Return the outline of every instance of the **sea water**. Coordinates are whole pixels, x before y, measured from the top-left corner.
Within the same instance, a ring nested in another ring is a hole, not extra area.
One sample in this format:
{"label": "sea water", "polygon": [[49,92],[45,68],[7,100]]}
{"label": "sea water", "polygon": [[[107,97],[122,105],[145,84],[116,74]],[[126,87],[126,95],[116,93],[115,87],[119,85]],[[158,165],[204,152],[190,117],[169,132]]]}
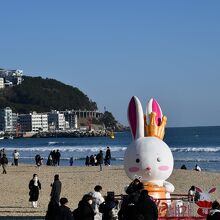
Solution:
{"label": "sea water", "polygon": [[[6,153],[10,163],[13,163],[12,154],[15,149],[19,151],[20,155],[19,163],[35,164],[34,158],[36,154],[42,155],[40,156],[44,158],[44,163],[45,165],[50,151],[59,149],[61,154],[61,166],[68,166],[70,157],[74,157],[74,161],[73,165],[78,166],[84,166],[85,162],[85,157],[88,156],[97,154],[101,149],[105,153],[107,145],[110,147],[112,155],[112,165],[123,165],[124,153],[127,147],[132,141],[131,132],[120,132],[115,134],[115,139],[111,139],[110,137],[91,137],[69,138],[32,138],[8,139],[0,140],[0,148],[5,148]],[[197,163],[203,170],[214,171],[220,171],[220,127],[189,127],[187,128],[166,128],[166,132],[164,140],[170,148],[174,157],[174,168],[180,168],[184,163],[188,169],[193,169]]]}

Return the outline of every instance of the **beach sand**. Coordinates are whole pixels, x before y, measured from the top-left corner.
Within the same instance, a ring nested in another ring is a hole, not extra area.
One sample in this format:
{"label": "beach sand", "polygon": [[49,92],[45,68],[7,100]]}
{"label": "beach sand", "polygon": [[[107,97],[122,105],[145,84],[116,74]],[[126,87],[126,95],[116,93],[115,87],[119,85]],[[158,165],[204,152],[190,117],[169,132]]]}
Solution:
{"label": "beach sand", "polygon": [[[50,192],[51,188],[50,185],[53,181],[54,175],[59,173],[62,184],[61,197],[67,197],[69,201],[68,205],[72,210],[76,208],[79,201],[85,193],[93,191],[94,186],[98,184],[102,186],[103,190],[102,194],[105,195],[107,191],[113,191],[117,194],[124,194],[124,187],[131,182],[130,180],[126,175],[122,166],[116,166],[104,167],[102,172],[99,171],[99,167],[61,167],[49,167],[44,165],[38,169],[33,165],[19,165],[18,167],[10,166],[7,167],[7,174],[0,174],[0,216],[18,216],[22,215],[39,216],[44,216],[46,212],[48,203],[50,198]],[[193,185],[200,187],[202,190],[207,191],[213,187],[217,187],[217,190],[210,195],[212,200],[216,199],[220,201],[220,188],[218,187],[220,182],[220,173],[199,172],[187,170],[174,170],[170,178],[168,179],[176,188],[174,193],[186,194],[189,188]],[[37,173],[42,186],[38,202],[39,206],[37,209],[32,208],[29,200],[29,194],[28,184],[34,173]]]}

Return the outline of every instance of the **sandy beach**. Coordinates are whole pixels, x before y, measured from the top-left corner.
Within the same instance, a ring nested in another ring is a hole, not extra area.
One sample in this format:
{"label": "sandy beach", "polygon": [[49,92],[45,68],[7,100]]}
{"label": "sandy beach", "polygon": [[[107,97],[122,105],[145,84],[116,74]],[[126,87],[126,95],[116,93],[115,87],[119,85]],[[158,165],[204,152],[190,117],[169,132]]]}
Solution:
{"label": "sandy beach", "polygon": [[[32,165],[19,165],[18,167],[10,166],[7,167],[7,174],[0,174],[1,183],[0,186],[1,197],[0,202],[0,216],[12,216],[27,215],[44,216],[46,212],[48,203],[50,198],[50,192],[51,188],[50,185],[53,181],[54,174],[59,174],[62,185],[61,197],[67,197],[69,201],[68,205],[72,210],[76,208],[79,201],[85,193],[93,191],[94,186],[98,184],[103,187],[103,195],[105,195],[107,191],[113,191],[117,194],[124,194],[124,187],[131,182],[130,180],[126,175],[122,166],[116,166],[104,167],[102,172],[99,171],[99,167],[49,167],[44,165],[39,169]],[[204,191],[208,191],[213,187],[217,187],[217,190],[210,195],[212,200],[216,199],[220,201],[220,191],[218,187],[220,180],[220,173],[199,172],[188,170],[174,170],[169,180],[176,188],[174,193],[187,193],[191,185],[199,186]],[[28,201],[29,197],[28,192],[29,194],[28,184],[34,173],[37,173],[42,186],[39,199],[39,207],[36,209],[32,208],[30,202]]]}

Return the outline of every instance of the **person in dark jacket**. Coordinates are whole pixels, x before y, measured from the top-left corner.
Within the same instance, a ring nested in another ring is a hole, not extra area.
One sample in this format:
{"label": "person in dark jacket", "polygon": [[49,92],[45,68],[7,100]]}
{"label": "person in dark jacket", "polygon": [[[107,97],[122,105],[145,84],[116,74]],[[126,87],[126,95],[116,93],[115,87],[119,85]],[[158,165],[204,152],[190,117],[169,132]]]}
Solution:
{"label": "person in dark jacket", "polygon": [[41,188],[41,184],[38,178],[37,174],[33,174],[33,179],[30,180],[29,185],[29,197],[30,195],[29,201],[33,203],[32,204],[33,208],[37,208],[37,203],[39,196],[39,191]]}
{"label": "person in dark jacket", "polygon": [[107,194],[105,201],[101,204],[100,203],[99,210],[102,214],[103,212],[102,219],[103,220],[112,220],[117,219],[117,216],[116,216],[114,211],[117,207],[117,201],[115,201],[114,196],[113,194]]}
{"label": "person in dark jacket", "polygon": [[58,220],[57,217],[59,213],[59,203],[58,205],[55,201],[51,200],[50,201],[48,205],[48,208],[46,213],[45,220]]}
{"label": "person in dark jacket", "polygon": [[157,220],[158,218],[158,211],[157,207],[155,203],[149,195],[147,190],[142,190],[139,198],[137,204],[136,203],[138,213],[140,217],[142,217],[143,220]]}
{"label": "person in dark jacket", "polygon": [[2,166],[3,170],[3,174],[6,174],[7,173],[6,169],[7,163],[8,165],[8,160],[5,153],[4,155],[3,153],[3,157],[0,159],[0,163]]}
{"label": "person in dark jacket", "polygon": [[140,190],[139,184],[141,183],[140,180],[136,178],[136,179],[133,180],[129,185],[126,190],[126,193],[129,194],[133,193],[137,191],[141,191]]}
{"label": "person in dark jacket", "polygon": [[54,181],[53,184],[51,184],[52,187],[50,197],[51,195],[51,200],[55,201],[58,205],[59,203],[61,190],[62,184],[60,180],[59,181],[59,176],[57,173],[54,177]]}
{"label": "person in dark jacket", "polygon": [[137,208],[137,205],[136,205],[139,199],[141,191],[144,189],[144,185],[137,179],[135,179],[129,186],[126,191],[129,194],[123,198],[123,201],[122,201],[120,210],[118,214],[119,220],[134,220],[141,219],[139,216]]}
{"label": "person in dark jacket", "polygon": [[96,157],[97,161],[97,165],[101,166],[100,167],[100,171],[102,171],[103,157],[103,153],[101,149],[100,151],[97,155]]}
{"label": "person in dark jacket", "polygon": [[58,215],[58,220],[73,220],[73,216],[71,211],[69,207],[67,207],[68,200],[66,199],[68,198],[61,198],[60,200],[60,204],[61,204],[59,208]]}
{"label": "person in dark jacket", "polygon": [[105,158],[105,164],[106,166],[110,166],[111,160],[111,152],[109,147],[107,147]]}
{"label": "person in dark jacket", "polygon": [[78,208],[73,211],[73,214],[74,220],[94,220],[94,216],[95,214],[92,207],[93,199],[93,197],[91,195],[87,194],[86,195],[85,194],[80,202],[79,201]]}
{"label": "person in dark jacket", "polygon": [[212,209],[210,209],[209,214],[208,214],[206,219],[209,220],[219,220],[220,218],[220,204],[216,201],[215,200],[212,204]]}
{"label": "person in dark jacket", "polygon": [[59,167],[60,163],[60,159],[61,155],[58,149],[57,150],[55,154],[56,161],[56,165],[58,165]]}

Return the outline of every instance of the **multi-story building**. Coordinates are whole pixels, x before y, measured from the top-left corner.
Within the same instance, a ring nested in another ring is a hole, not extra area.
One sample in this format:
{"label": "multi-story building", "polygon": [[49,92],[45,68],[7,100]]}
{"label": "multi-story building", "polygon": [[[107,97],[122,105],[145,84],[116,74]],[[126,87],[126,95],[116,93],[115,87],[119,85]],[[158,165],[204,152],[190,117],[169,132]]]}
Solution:
{"label": "multi-story building", "polygon": [[32,112],[34,113],[27,114],[23,114],[19,115],[19,120],[20,130],[23,132],[31,132],[48,131],[48,118],[46,113],[40,113]]}
{"label": "multi-story building", "polygon": [[78,127],[78,123],[77,116],[74,111],[67,111],[69,110],[63,112],[65,117],[65,121],[68,122],[69,128],[70,129],[77,129]]}
{"label": "multi-story building", "polygon": [[17,120],[17,114],[13,113],[11,108],[10,107],[6,107],[6,108],[0,110],[0,130],[6,132],[14,132],[16,130]]}
{"label": "multi-story building", "polygon": [[5,87],[4,82],[4,78],[0,78],[0,89],[3,89]]}
{"label": "multi-story building", "polygon": [[48,113],[48,121],[49,129],[50,127],[53,131],[54,129],[57,130],[65,130],[66,126],[66,124],[64,114],[59,112],[59,111],[54,110]]}
{"label": "multi-story building", "polygon": [[23,70],[17,70],[19,69],[14,70],[10,70],[0,69],[0,78],[3,78],[4,80],[4,86],[10,86],[17,85],[21,84],[23,80],[22,75],[23,77]]}

